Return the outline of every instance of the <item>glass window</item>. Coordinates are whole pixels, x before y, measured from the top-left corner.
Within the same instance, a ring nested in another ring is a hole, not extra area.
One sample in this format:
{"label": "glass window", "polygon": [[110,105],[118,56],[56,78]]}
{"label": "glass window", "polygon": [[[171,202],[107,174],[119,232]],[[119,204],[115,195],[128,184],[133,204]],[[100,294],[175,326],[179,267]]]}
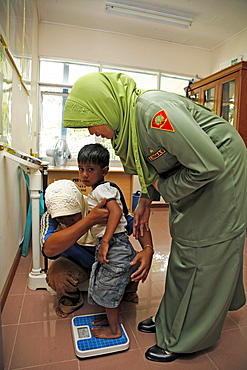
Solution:
{"label": "glass window", "polygon": [[230,80],[232,81],[227,82],[222,85],[222,114],[221,114],[223,118],[233,125],[234,123],[234,119],[235,99],[235,80]]}
{"label": "glass window", "polygon": [[54,149],[56,143],[62,136],[61,124],[62,120],[62,113],[63,99],[64,99],[63,95],[46,94],[42,94],[42,98],[41,125],[40,129],[39,150],[39,156],[45,157],[47,149]]}
{"label": "glass window", "polygon": [[72,85],[76,82],[76,80],[82,76],[83,75],[93,72],[99,72],[99,66],[89,65],[71,64],[69,64],[69,68],[68,83]]}
{"label": "glass window", "polygon": [[215,113],[215,87],[208,89],[204,91],[204,106],[205,106],[211,110],[211,111]]}
{"label": "glass window", "polygon": [[[39,140],[39,157],[46,157],[47,150],[54,149],[57,142],[61,139],[66,140],[69,149],[71,153],[72,158],[76,159],[78,152],[83,145],[93,142],[95,142],[95,137],[90,135],[87,129],[68,129],[63,127],[63,111],[66,100],[71,89],[66,85],[73,85],[78,78],[87,73],[99,71],[99,66],[95,65],[64,62],[49,60],[40,60],[40,81],[42,84],[40,88],[42,98],[41,103],[40,131]],[[50,86],[50,84],[59,85],[65,85],[63,89],[55,86]]]}
{"label": "glass window", "polygon": [[73,85],[78,78],[85,74],[92,72],[99,72],[99,66],[93,65],[89,65],[74,63],[69,63],[50,60],[49,61],[45,60],[40,60],[40,82],[44,83],[48,83],[61,84],[65,83]]}
{"label": "glass window", "polygon": [[64,128],[62,124],[63,118],[63,112],[65,103],[68,96],[68,92],[64,93],[57,93],[59,92],[52,93],[42,92],[42,102],[41,121],[40,130],[39,153],[40,157],[47,157],[47,150],[54,149],[57,142],[61,139],[67,140],[66,141],[72,157],[76,159],[78,152],[83,145],[95,142],[95,137],[89,134],[88,129],[70,129]]}
{"label": "glass window", "polygon": [[185,96],[185,90],[188,85],[190,78],[184,78],[177,76],[167,75],[161,74],[161,78],[160,89],[163,90],[170,92],[172,92]]}
{"label": "glass window", "polygon": [[64,63],[52,61],[41,61],[40,64],[40,82],[49,83],[59,84],[63,83],[64,77],[63,79],[64,67]]}
{"label": "glass window", "polygon": [[158,74],[156,73],[147,72],[143,71],[143,72],[131,70],[124,69],[112,68],[102,67],[102,72],[120,72],[130,76],[136,83],[138,89],[157,89],[158,87]]}

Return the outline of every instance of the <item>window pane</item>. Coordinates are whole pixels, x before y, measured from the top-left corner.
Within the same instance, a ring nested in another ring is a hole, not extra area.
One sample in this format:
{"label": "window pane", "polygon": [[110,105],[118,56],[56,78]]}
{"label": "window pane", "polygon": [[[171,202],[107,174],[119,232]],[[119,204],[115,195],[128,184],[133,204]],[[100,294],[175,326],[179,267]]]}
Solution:
{"label": "window pane", "polygon": [[111,144],[110,140],[90,135],[87,129],[80,129],[64,128],[62,124],[63,116],[63,111],[66,99],[68,94],[50,94],[44,93],[42,100],[42,116],[40,133],[39,154],[40,157],[46,157],[46,151],[49,149],[54,149],[56,144],[61,138],[65,139],[68,145],[72,158],[76,159],[78,153],[82,146],[92,143],[99,142],[109,150],[110,154],[110,159],[113,161],[119,161],[119,157],[116,156]]}
{"label": "window pane", "polygon": [[105,147],[107,148],[110,154],[110,160],[113,161],[120,161],[120,158],[116,155],[111,143],[111,140],[109,139],[97,137],[95,137],[95,142],[99,142],[100,143]]}
{"label": "window pane", "polygon": [[39,152],[39,156],[43,157],[46,156],[46,150],[54,148],[56,143],[61,137],[62,108],[63,102],[63,96],[49,95],[44,94],[42,101],[42,109],[41,126],[40,133]]}
{"label": "window pane", "polygon": [[70,129],[66,129],[67,133],[66,140],[71,153],[72,157],[76,159],[79,151],[83,146],[87,144],[94,143],[96,138],[88,133],[90,132],[86,129],[74,129],[68,128]]}
{"label": "window pane", "polygon": [[64,69],[64,63],[51,61],[40,61],[40,82],[50,83],[59,84],[63,83],[64,77],[63,79]]}
{"label": "window pane", "polygon": [[235,80],[230,80],[232,81],[227,82],[222,85],[222,117],[226,120],[233,125],[234,124],[234,120],[235,100]]}
{"label": "window pane", "polygon": [[52,61],[48,61],[40,60],[40,82],[45,83],[63,84],[64,83],[72,85],[75,83],[78,78],[85,74],[93,72],[98,72],[100,67],[93,65],[89,65],[74,63],[60,62]]}
{"label": "window pane", "polygon": [[47,94],[43,94],[42,105],[42,120],[40,134],[40,146],[39,144],[40,151],[39,155],[42,157],[46,156],[47,149],[54,149],[55,146],[58,140],[62,138],[66,140],[71,153],[72,157],[76,158],[79,150],[85,144],[94,142],[94,137],[90,135],[87,129],[68,129],[64,128],[62,124],[63,116],[63,112],[64,106],[67,96],[61,95]]}
{"label": "window pane", "polygon": [[182,78],[175,76],[161,75],[161,82],[160,89],[163,90],[170,92],[172,92],[185,96],[185,90],[184,90],[188,85],[190,79]]}
{"label": "window pane", "polygon": [[84,65],[76,64],[69,64],[69,74],[68,83],[72,85],[76,82],[77,79],[84,75],[88,73],[94,72],[98,72],[99,71],[99,67],[97,66]]}
{"label": "window pane", "polygon": [[204,91],[204,105],[208,108],[213,112],[215,113],[215,87],[208,89]]}
{"label": "window pane", "polygon": [[126,70],[122,69],[107,68],[103,67],[102,72],[118,72],[124,73],[128,75],[136,82],[137,88],[142,89],[157,89],[158,84],[158,80],[157,73],[152,73]]}

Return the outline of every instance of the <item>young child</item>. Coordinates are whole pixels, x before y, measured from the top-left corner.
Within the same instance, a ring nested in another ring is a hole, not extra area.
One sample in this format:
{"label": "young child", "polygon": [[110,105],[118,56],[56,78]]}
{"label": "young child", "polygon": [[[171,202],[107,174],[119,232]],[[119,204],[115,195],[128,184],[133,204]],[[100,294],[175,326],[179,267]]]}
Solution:
{"label": "young child", "polygon": [[[121,191],[115,184],[103,180],[109,169],[109,151],[100,144],[90,144],[85,146],[78,152],[78,163],[80,179],[84,185],[92,188],[88,195],[88,200],[89,210],[105,198],[107,199],[106,206],[109,212],[107,225],[95,225],[92,230],[98,239],[98,243],[96,247],[96,260],[92,268],[88,292],[88,300],[91,305],[95,303],[104,307],[105,309],[109,325],[105,326],[95,327],[91,330],[94,336],[100,338],[117,338],[122,335],[120,325],[118,307],[131,276],[136,269],[136,265],[130,264],[136,254],[135,250],[129,240],[126,230],[126,220],[123,213],[123,205],[121,201]],[[153,253],[152,239],[150,231],[145,231],[144,235],[139,240],[144,249],[148,249],[150,252],[148,256],[150,267]],[[94,325],[101,325],[102,321],[94,321]]]}

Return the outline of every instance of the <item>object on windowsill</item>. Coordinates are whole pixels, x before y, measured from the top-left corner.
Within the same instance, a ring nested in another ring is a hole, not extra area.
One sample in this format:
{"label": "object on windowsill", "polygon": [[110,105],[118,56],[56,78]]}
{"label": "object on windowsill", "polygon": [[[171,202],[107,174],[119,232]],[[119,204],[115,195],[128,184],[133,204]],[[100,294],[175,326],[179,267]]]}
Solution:
{"label": "object on windowsill", "polygon": [[52,158],[52,162],[51,164],[55,166],[66,166],[68,158],[69,159],[71,159],[71,154],[67,143],[64,139],[60,139],[56,144],[54,148],[55,149],[49,149],[45,152],[47,156]]}

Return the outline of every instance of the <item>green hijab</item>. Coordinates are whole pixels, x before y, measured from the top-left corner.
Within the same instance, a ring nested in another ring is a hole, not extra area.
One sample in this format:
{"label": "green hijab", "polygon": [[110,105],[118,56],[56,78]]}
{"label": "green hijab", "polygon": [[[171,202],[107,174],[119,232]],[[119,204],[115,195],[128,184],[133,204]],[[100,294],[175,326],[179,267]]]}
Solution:
{"label": "green hijab", "polygon": [[126,173],[138,175],[141,186],[142,193],[147,193],[147,189],[158,176],[153,167],[145,161],[141,149],[136,124],[136,99],[145,91],[136,89],[136,84],[134,80],[127,75],[120,73],[101,73],[95,72],[83,76],[77,80],[73,86],[65,105],[64,114],[64,127],[71,128],[83,128],[100,125],[106,125],[113,130],[115,134],[111,141],[116,154],[119,156]]}

